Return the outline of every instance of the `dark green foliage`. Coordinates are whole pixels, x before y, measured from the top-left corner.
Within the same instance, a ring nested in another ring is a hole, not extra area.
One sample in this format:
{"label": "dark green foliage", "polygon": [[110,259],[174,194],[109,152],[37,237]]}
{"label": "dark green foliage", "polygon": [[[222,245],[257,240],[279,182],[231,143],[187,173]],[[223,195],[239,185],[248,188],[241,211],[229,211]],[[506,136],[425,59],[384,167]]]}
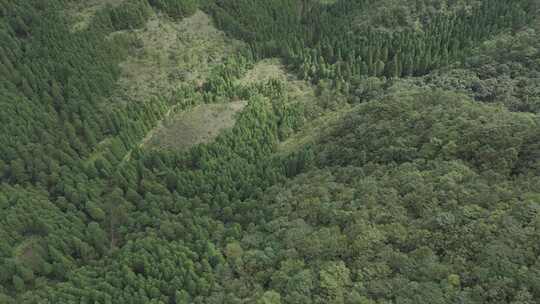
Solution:
{"label": "dark green foliage", "polygon": [[[540,26],[524,29],[514,35],[504,34],[486,42],[467,59],[463,67],[467,71],[459,70],[454,72],[448,77],[431,78],[430,81],[440,82],[450,78],[458,78],[467,89],[478,100],[491,103],[501,102],[510,109],[514,111],[540,113],[540,93],[539,89],[540,73]],[[439,87],[445,85],[436,83]]]}
{"label": "dark green foliage", "polygon": [[191,15],[195,12],[198,7],[198,0],[147,0],[151,5],[164,12],[171,17],[177,19],[187,16]]}
{"label": "dark green foliage", "polygon": [[109,7],[103,12],[109,15],[110,21],[112,26],[114,30],[122,30],[142,27],[146,22],[150,14],[150,8],[148,4],[147,0],[130,0],[125,2],[119,6],[115,7]]}
{"label": "dark green foliage", "polygon": [[[243,251],[237,275],[244,284],[254,281],[279,293],[282,303],[347,303],[356,299],[388,302],[393,299],[413,303],[452,303],[458,299],[471,303],[509,303],[525,294],[533,298],[538,296],[535,291],[539,249],[536,245],[538,208],[538,175],[515,177],[502,164],[513,167],[522,151],[531,148],[526,139],[538,135],[540,126],[527,115],[511,113],[504,109],[475,104],[458,95],[426,92],[400,95],[360,106],[334,131],[321,139],[315,157],[321,169],[310,171],[286,183],[270,188],[261,199],[248,200],[245,205],[253,207],[253,213],[243,213],[243,220],[250,228],[240,245]],[[491,292],[499,283],[504,287]],[[230,282],[236,276],[232,275],[224,282]]]}
{"label": "dark green foliage", "polygon": [[458,159],[481,171],[491,170],[504,174],[510,173],[517,165],[519,155],[538,128],[535,121],[526,115],[505,113],[505,109],[501,107],[488,108],[471,102],[460,102],[461,96],[447,93],[423,91],[413,92],[391,97],[376,103],[371,103],[361,106],[358,112],[346,118],[341,129],[338,129],[331,133],[329,139],[332,143],[323,154],[329,155],[325,162],[343,165],[352,164],[361,166],[369,162],[381,163],[392,162],[397,163],[410,162],[416,159],[430,160],[437,159],[443,160]]}
{"label": "dark green foliage", "polygon": [[331,5],[320,4],[319,1],[285,1],[281,0],[265,1],[248,0],[234,1],[225,0],[209,7],[220,27],[252,43],[252,47],[258,56],[283,56],[306,78],[317,80],[321,78],[328,78],[338,81],[342,79],[349,80],[361,75],[393,77],[400,76],[423,75],[438,67],[446,65],[451,60],[460,60],[474,44],[507,27],[518,28],[527,23],[535,10],[530,8],[534,3],[528,0],[511,2],[499,0],[483,1],[470,12],[459,10],[450,14],[432,13],[422,30],[408,29],[402,31],[390,32],[367,26],[363,28],[357,27],[359,15],[370,9],[373,1],[339,1]]}
{"label": "dark green foliage", "polygon": [[[202,0],[128,0],[99,8],[86,29],[73,31],[64,10],[76,0],[28,1],[0,0],[0,249],[0,303],[293,303],[533,303],[540,298],[540,203],[539,34],[536,1],[478,1],[337,1],[332,4],[306,0]],[[212,14],[218,27],[248,43],[248,47],[220,61],[201,84],[181,83],[168,101],[161,98],[139,101],[112,102],[120,66],[133,44],[126,32],[143,29],[154,8],[177,20],[194,13],[199,5]],[[236,125],[209,143],[197,145],[187,151],[151,150],[140,143],[167,111],[182,111],[202,103],[224,102],[246,100],[248,105],[236,116]],[[314,100],[298,101],[289,83],[278,80],[246,85],[240,80],[259,58],[278,56],[301,78],[312,80]]]}
{"label": "dark green foliage", "polygon": [[[0,52],[1,64],[9,73],[2,73],[2,88],[0,92],[1,114],[1,158],[7,166],[2,177],[13,183],[35,183],[47,188],[57,187],[57,176],[61,170],[69,171],[79,166],[78,159],[87,157],[99,141],[110,135],[117,135],[121,132],[133,133],[133,130],[123,130],[120,120],[133,119],[132,113],[140,117],[142,111],[156,112],[150,109],[155,104],[150,104],[148,108],[106,110],[102,107],[103,99],[112,92],[115,80],[119,75],[118,63],[124,56],[123,46],[105,39],[105,33],[98,30],[71,33],[68,25],[60,11],[54,9],[55,4],[51,2],[51,8],[40,10],[39,1],[26,1],[17,5],[11,4],[13,9],[21,9],[21,15],[35,20],[30,28],[31,35],[21,38],[11,28],[10,23],[3,23],[0,31],[4,45]],[[134,5],[130,3],[115,9],[122,11]]]}
{"label": "dark green foliage", "polygon": [[38,190],[0,185],[0,209],[2,216],[0,223],[0,232],[1,240],[0,245],[1,269],[0,284],[9,290],[15,289],[19,293],[35,285],[37,277],[46,277],[52,279],[66,279],[67,271],[91,259],[98,257],[98,254],[89,243],[85,234],[86,225],[82,219],[78,217],[76,213],[63,213],[59,206],[61,199],[54,203],[48,200],[47,193]]}

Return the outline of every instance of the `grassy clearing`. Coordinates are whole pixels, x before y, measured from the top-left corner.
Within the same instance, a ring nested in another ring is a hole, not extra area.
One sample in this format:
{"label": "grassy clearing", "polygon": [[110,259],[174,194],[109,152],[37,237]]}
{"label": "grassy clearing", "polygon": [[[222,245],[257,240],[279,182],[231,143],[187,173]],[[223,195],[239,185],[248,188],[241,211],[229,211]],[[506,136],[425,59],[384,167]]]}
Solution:
{"label": "grassy clearing", "polygon": [[[129,56],[120,66],[123,72],[118,82],[117,90],[112,96],[111,104],[122,104],[129,101],[137,101],[150,100],[155,97],[168,99],[176,89],[185,84],[200,86],[206,79],[212,69],[222,63],[226,57],[235,53],[243,46],[242,42],[229,38],[222,32],[215,28],[210,17],[201,11],[198,11],[193,15],[180,21],[174,21],[163,14],[153,14],[143,29],[128,31],[121,31],[111,34],[111,40],[116,35],[127,35],[129,39],[137,42],[131,47]],[[139,146],[143,146],[153,135],[162,126],[158,126],[147,135]],[[101,148],[97,149],[89,159],[94,159],[107,145],[110,141],[105,141]],[[163,120],[169,120],[174,109],[170,108]],[[126,153],[124,161],[130,160],[130,153]]]}
{"label": "grassy clearing", "polygon": [[144,146],[151,148],[163,149],[186,150],[195,145],[212,141],[224,130],[233,127],[235,122],[235,115],[241,111],[248,103],[244,101],[239,101],[235,102],[218,104],[205,104],[197,106],[191,110],[178,113],[166,119],[148,135],[144,142]]}
{"label": "grassy clearing", "polygon": [[274,58],[272,59],[267,59],[260,61],[249,71],[246,74],[243,78],[239,80],[239,83],[246,85],[269,81],[271,79],[278,79],[284,81],[292,80],[293,75],[288,75],[283,65],[279,59]]}
{"label": "grassy clearing", "polygon": [[125,62],[121,64],[123,74],[119,81],[119,90],[116,95],[119,99],[147,100],[153,96],[162,96],[166,98],[182,83],[188,82],[197,86],[204,82],[212,67],[221,63],[225,57],[235,52],[242,46],[241,42],[228,38],[225,34],[214,27],[209,16],[198,10],[193,16],[186,18],[179,22],[175,22],[162,15],[153,15],[144,29],[126,32],[117,32],[112,35],[126,34],[135,36],[140,48],[135,49]]}
{"label": "grassy clearing", "polygon": [[317,98],[315,95],[315,91],[312,85],[306,81],[300,80],[294,75],[286,71],[286,68],[279,59],[274,58],[272,59],[266,59],[257,63],[252,70],[248,71],[244,77],[238,81],[240,84],[247,85],[266,82],[271,79],[277,79],[286,83],[289,99],[295,102],[307,102],[312,101]]}
{"label": "grassy clearing", "polygon": [[[149,133],[143,141],[141,147],[156,149],[186,150],[195,145],[212,141],[225,129],[233,127],[235,122],[235,114],[241,111],[246,105],[245,101],[227,103],[199,105],[191,110],[169,115],[153,130]],[[315,90],[309,83],[299,80],[291,74],[287,73],[283,64],[277,59],[269,59],[258,62],[243,78],[238,80],[238,84],[247,85],[266,82],[271,79],[278,79],[286,83],[290,100],[294,102],[307,102],[315,100]],[[199,67],[199,73],[203,70]],[[171,109],[170,113],[175,112]],[[199,80],[202,78],[194,78]]]}

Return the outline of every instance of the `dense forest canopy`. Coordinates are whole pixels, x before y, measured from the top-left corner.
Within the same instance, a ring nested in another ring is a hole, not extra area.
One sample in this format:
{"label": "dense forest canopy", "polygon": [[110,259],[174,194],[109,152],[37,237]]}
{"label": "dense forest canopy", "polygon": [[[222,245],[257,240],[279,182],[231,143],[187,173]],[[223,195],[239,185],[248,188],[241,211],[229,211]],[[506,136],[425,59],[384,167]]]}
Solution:
{"label": "dense forest canopy", "polygon": [[[0,303],[127,303],[318,304],[493,303],[534,304],[540,299],[540,21],[540,2],[533,0],[326,0],[0,0]],[[221,115],[208,106],[233,112]],[[178,140],[189,137],[192,144]]]}

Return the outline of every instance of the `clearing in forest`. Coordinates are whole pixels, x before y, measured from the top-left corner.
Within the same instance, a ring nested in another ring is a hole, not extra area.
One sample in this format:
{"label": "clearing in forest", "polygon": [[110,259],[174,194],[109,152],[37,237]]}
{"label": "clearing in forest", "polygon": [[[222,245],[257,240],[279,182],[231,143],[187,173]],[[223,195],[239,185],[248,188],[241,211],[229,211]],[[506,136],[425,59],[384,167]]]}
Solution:
{"label": "clearing in forest", "polygon": [[[153,13],[143,29],[113,32],[109,39],[120,38],[115,36],[125,35],[127,39],[136,42],[130,47],[129,55],[125,61],[120,64],[122,74],[118,82],[117,88],[111,97],[113,104],[120,104],[130,101],[147,101],[157,97],[168,99],[172,96],[174,91],[187,84],[195,86],[201,86],[209,75],[211,70],[222,63],[226,57],[235,53],[243,46],[242,42],[229,38],[221,31],[215,28],[210,17],[199,9],[195,14],[179,21],[175,21],[165,15]],[[164,130],[163,122],[159,122],[159,126],[150,131],[145,138],[141,141],[140,146],[144,146],[147,141],[152,138],[156,143],[161,133],[168,135],[175,132]],[[94,159],[103,152],[112,140],[106,139],[100,146],[88,159]],[[171,107],[164,117],[162,121],[172,121],[177,119]],[[131,152],[128,152],[123,160],[129,160]],[[170,141],[164,139],[164,144]]]}
{"label": "clearing in forest", "polygon": [[166,119],[148,135],[145,140],[144,145],[150,148],[182,150],[186,150],[197,144],[206,143],[215,139],[223,130],[232,128],[235,123],[235,116],[247,105],[247,101],[236,101],[236,102],[213,104],[204,104],[197,106],[190,110],[177,113],[172,115]]}
{"label": "clearing in forest", "polygon": [[247,85],[266,82],[271,79],[276,79],[285,83],[287,87],[287,91],[289,99],[295,102],[306,102],[313,101],[316,97],[314,87],[309,83],[299,79],[294,75],[286,71],[286,68],[280,60],[275,58],[267,59],[260,61],[254,65],[253,69],[247,72],[243,78],[239,80],[239,84]]}
{"label": "clearing in forest", "polygon": [[122,75],[119,81],[119,90],[116,97],[122,100],[147,100],[154,96],[161,96],[168,98],[179,85],[187,82],[197,86],[202,84],[213,67],[223,62],[224,58],[238,50],[243,43],[239,41],[228,38],[225,34],[214,27],[209,16],[199,10],[195,14],[180,21],[176,22],[167,17],[160,14],[154,14],[143,29],[117,32],[112,35],[135,35],[138,47],[132,50],[131,54],[125,62],[121,63]]}
{"label": "clearing in forest", "polygon": [[324,105],[333,100],[341,100],[341,97],[329,91],[321,94],[320,90],[310,82],[298,79],[295,75],[287,72],[286,68],[280,60],[275,59],[266,59],[258,62],[254,66],[243,78],[239,80],[240,84],[246,85],[266,82],[271,79],[276,79],[285,83],[289,101],[306,107],[311,114],[309,119],[299,132],[293,135],[285,141],[279,144],[278,149],[279,153],[287,154],[295,151],[306,144],[316,141],[319,136],[326,133],[332,126],[340,121],[345,113],[350,110],[350,106],[346,103],[340,102],[340,106],[336,109],[323,109]]}
{"label": "clearing in forest", "polygon": [[[214,104],[202,104],[192,109],[174,114],[173,110],[146,136],[141,145],[148,148],[163,149],[186,150],[195,145],[213,141],[224,129],[233,128],[235,121],[235,115],[248,104],[244,100],[235,102]],[[314,87],[309,83],[298,79],[293,75],[287,72],[284,66],[279,59],[267,59],[256,63],[252,69],[248,71],[242,79],[237,80],[237,84],[248,85],[267,82],[271,79],[278,79],[286,85],[288,97],[291,102],[312,102],[317,99]]]}

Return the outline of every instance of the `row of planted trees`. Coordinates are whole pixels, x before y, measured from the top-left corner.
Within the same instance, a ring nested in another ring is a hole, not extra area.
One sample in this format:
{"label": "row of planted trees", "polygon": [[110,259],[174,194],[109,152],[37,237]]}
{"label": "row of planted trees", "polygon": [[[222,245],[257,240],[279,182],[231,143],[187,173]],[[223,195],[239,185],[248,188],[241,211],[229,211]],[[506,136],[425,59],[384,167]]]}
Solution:
{"label": "row of planted trees", "polygon": [[283,56],[295,67],[303,78],[316,80],[323,78],[348,80],[360,76],[395,77],[423,75],[438,67],[444,66],[462,58],[472,46],[493,34],[508,28],[519,28],[529,21],[535,10],[530,8],[534,3],[530,1],[506,1],[494,0],[484,1],[471,12],[465,11],[458,11],[452,14],[433,15],[429,24],[425,24],[421,30],[411,28],[398,31],[384,31],[377,28],[360,28],[356,26],[360,13],[369,8],[370,1],[338,1],[333,5],[322,4],[318,1],[264,1],[244,0],[242,1],[220,1],[208,7],[221,28],[245,40],[250,41],[255,54],[260,57],[275,56]]}

